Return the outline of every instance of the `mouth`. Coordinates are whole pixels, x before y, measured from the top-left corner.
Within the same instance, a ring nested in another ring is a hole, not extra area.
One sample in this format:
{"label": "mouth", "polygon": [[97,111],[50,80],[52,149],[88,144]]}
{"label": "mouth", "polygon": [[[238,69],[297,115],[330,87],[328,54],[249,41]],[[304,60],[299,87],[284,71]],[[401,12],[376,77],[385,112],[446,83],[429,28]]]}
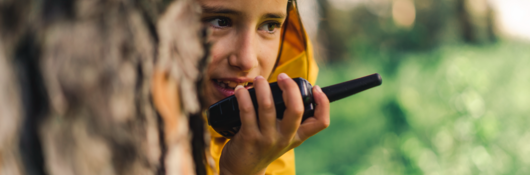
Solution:
{"label": "mouth", "polygon": [[228,97],[229,96],[234,95],[235,88],[239,85],[242,85],[244,88],[249,89],[253,87],[253,82],[246,81],[246,82],[236,81],[217,79],[212,79],[212,82],[216,88],[224,97]]}

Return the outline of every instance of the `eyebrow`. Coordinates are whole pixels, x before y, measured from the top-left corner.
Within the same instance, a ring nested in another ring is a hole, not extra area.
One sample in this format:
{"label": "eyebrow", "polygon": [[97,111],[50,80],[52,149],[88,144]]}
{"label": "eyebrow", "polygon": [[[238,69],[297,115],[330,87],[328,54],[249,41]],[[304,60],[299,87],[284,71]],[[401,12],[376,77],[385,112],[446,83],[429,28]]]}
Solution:
{"label": "eyebrow", "polygon": [[225,14],[229,14],[240,15],[243,14],[239,11],[222,7],[214,7],[202,6],[203,13],[208,13]]}
{"label": "eyebrow", "polygon": [[[207,13],[222,14],[242,15],[243,15],[243,13],[239,11],[227,8],[221,7],[214,7],[202,6],[203,13]],[[286,14],[280,13],[268,13],[263,16],[263,18],[282,19],[286,18]]]}
{"label": "eyebrow", "polygon": [[280,19],[284,19],[286,16],[285,14],[279,13],[268,13],[263,17],[266,18]]}

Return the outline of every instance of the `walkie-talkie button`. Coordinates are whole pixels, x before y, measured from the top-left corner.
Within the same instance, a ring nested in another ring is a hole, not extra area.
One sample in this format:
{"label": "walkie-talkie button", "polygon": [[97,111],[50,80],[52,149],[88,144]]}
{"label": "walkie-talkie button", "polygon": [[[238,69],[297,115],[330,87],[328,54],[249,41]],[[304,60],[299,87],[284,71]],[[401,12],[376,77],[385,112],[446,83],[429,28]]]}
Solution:
{"label": "walkie-talkie button", "polygon": [[230,99],[230,103],[228,103],[232,105],[231,106],[232,111],[236,112],[239,111],[237,100],[238,99],[233,98],[235,99]]}

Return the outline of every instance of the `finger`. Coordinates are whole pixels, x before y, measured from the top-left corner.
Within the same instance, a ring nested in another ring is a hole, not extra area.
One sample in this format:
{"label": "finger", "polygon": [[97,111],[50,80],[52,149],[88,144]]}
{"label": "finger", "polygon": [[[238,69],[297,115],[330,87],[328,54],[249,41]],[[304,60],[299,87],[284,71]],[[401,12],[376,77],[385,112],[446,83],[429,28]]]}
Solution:
{"label": "finger", "polygon": [[330,122],[330,111],[329,100],[326,95],[322,91],[318,85],[313,88],[313,93],[314,101],[316,105],[315,107],[314,116],[307,119],[302,123],[298,132],[298,138],[303,141],[321,131],[329,126]]}
{"label": "finger", "polygon": [[285,103],[286,109],[284,113],[284,117],[280,123],[280,130],[282,134],[287,135],[294,135],[298,129],[299,125],[300,125],[302,116],[304,111],[304,108],[300,91],[298,85],[290,78],[284,73],[281,73],[278,77],[278,84],[282,92],[283,99]]}
{"label": "finger", "polygon": [[262,76],[257,76],[254,81],[254,86],[258,103],[258,110],[259,128],[262,134],[273,134],[276,129],[276,112],[274,102],[269,84]]}
{"label": "finger", "polygon": [[245,133],[250,133],[259,132],[259,131],[257,127],[257,123],[255,111],[252,103],[250,95],[247,89],[240,85],[238,85],[235,90],[235,95],[238,102],[238,108],[239,106],[241,125],[240,132],[238,132],[238,134],[242,132]]}

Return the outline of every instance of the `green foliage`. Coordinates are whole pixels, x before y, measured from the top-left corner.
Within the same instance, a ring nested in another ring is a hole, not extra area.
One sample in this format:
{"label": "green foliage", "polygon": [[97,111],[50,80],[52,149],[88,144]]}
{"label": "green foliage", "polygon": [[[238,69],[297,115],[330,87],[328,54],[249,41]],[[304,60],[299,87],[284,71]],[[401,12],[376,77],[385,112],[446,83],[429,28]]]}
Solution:
{"label": "green foliage", "polygon": [[427,52],[401,53],[389,52],[365,54],[363,58],[324,65],[320,65],[320,72],[317,84],[324,86],[333,84],[377,72],[383,76],[383,85],[331,104],[331,126],[308,140],[296,149],[297,172],[304,175],[383,174],[530,174],[530,114],[530,54],[530,44],[500,42],[496,44],[479,46],[463,45],[444,46]]}
{"label": "green foliage", "polygon": [[353,9],[347,10],[337,9],[329,4],[323,3],[322,9],[323,19],[319,26],[320,43],[326,50],[326,59],[330,61],[343,61],[347,59],[362,57],[367,53],[377,52],[408,51],[425,51],[446,43],[451,42],[459,41],[462,26],[458,23],[460,19],[456,11],[455,1],[449,0],[440,1],[438,0],[415,0],[415,21],[413,25],[405,28],[397,25],[393,20],[392,7],[392,1],[370,1],[357,6]]}

